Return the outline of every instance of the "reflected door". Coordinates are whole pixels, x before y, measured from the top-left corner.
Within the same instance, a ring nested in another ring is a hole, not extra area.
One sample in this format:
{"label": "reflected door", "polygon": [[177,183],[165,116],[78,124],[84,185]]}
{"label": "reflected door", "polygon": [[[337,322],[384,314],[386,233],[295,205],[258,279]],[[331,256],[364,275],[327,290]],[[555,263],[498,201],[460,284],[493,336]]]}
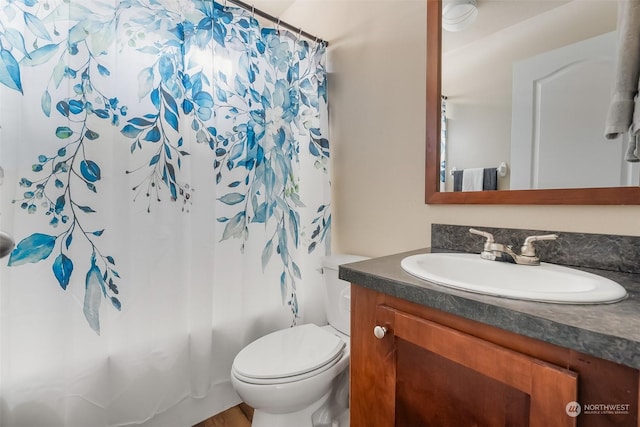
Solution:
{"label": "reflected door", "polygon": [[624,156],[626,140],[607,140],[604,136],[605,120],[610,99],[617,34],[613,32],[539,55],[515,64],[513,71],[513,98],[511,172],[511,189],[531,189],[609,187],[638,185],[638,165],[626,162]]}

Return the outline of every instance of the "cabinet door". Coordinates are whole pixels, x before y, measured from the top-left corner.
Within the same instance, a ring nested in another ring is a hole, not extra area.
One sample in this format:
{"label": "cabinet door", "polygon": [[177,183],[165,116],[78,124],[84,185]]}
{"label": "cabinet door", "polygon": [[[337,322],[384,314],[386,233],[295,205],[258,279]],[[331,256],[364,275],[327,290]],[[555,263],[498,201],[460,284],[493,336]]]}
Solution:
{"label": "cabinet door", "polygon": [[431,426],[510,426],[525,427],[574,426],[576,419],[567,409],[577,398],[577,374],[573,372],[444,326],[381,304],[376,307],[374,326],[385,327],[385,333],[370,358],[380,364],[378,371],[387,379],[381,382],[393,388],[385,390],[390,405],[385,405],[387,413],[381,415],[376,426],[393,425],[400,427]]}
{"label": "cabinet door", "polygon": [[567,414],[567,407],[577,400],[577,374],[458,331],[380,304],[376,311],[376,322],[388,330],[383,338],[394,342],[395,353],[396,397],[395,426],[431,425],[436,426],[462,425],[495,426],[575,426],[575,418]]}

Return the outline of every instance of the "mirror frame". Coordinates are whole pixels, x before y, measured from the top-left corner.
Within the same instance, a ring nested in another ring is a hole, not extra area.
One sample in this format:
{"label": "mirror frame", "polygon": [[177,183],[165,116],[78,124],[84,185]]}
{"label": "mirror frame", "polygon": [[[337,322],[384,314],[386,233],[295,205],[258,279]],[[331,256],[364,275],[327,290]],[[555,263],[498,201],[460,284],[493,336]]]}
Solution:
{"label": "mirror frame", "polygon": [[615,187],[564,189],[526,190],[508,190],[465,192],[439,192],[440,165],[441,97],[441,65],[442,41],[441,26],[442,0],[427,0],[427,22],[426,105],[426,154],[425,177],[425,204],[512,204],[521,205],[528,204],[551,205],[640,205],[640,187]]}

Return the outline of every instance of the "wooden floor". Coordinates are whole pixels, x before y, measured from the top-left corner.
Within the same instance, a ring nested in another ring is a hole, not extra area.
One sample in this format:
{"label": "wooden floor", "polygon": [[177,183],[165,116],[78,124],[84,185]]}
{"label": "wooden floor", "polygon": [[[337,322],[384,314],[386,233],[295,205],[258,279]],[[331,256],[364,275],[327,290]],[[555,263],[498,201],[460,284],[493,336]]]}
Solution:
{"label": "wooden floor", "polygon": [[242,403],[225,411],[194,426],[195,427],[250,427],[253,416],[253,409],[246,404]]}

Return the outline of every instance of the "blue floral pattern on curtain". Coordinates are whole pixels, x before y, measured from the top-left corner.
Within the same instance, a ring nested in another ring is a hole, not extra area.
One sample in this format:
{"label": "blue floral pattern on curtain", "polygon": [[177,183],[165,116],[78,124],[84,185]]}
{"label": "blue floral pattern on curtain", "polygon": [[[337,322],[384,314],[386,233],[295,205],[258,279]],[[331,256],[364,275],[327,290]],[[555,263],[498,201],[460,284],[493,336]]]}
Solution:
{"label": "blue floral pattern on curtain", "polygon": [[[182,203],[185,213],[203,189],[193,187],[184,171],[194,143],[210,147],[211,165],[222,214],[211,219],[225,225],[219,239],[249,239],[252,228],[260,224],[271,233],[262,250],[262,268],[275,261],[281,266],[280,289],[283,304],[290,306],[293,324],[300,318],[295,286],[302,274],[292,250],[302,246],[310,253],[325,239],[332,223],[329,204],[310,207],[316,214],[309,223],[303,223],[299,210],[304,207],[297,170],[301,156],[311,156],[318,172],[326,175],[330,144],[323,134],[319,109],[326,101],[325,45],[303,41],[290,33],[262,27],[250,12],[207,1],[120,0],[110,5],[103,2],[58,0],[4,0],[0,32],[0,83],[15,92],[41,91],[41,117],[60,121],[51,140],[33,162],[30,172],[20,179],[23,195],[16,201],[26,214],[45,215],[50,226],[21,238],[7,264],[14,266],[50,261],[52,274],[62,290],[80,279],[85,287],[83,312],[90,327],[99,335],[101,303],[107,301],[118,311],[126,305],[126,278],[119,275],[117,254],[103,252],[100,238],[110,230],[99,226],[101,214],[86,195],[99,195],[106,179],[103,172],[106,159],[91,157],[90,144],[127,143],[134,167],[125,172],[138,179],[130,194],[150,212],[167,200]],[[132,115],[132,95],[120,92],[105,57],[115,48],[127,49],[144,59],[146,66],[130,71],[137,81],[137,97],[147,111]],[[31,81],[24,78],[25,67],[52,71],[48,78]],[[88,262],[74,258],[69,249],[81,240],[89,250]],[[116,138],[100,135],[105,123],[117,129]],[[72,92],[60,90],[63,82],[70,84]],[[68,31],[58,31],[61,22]]]}

